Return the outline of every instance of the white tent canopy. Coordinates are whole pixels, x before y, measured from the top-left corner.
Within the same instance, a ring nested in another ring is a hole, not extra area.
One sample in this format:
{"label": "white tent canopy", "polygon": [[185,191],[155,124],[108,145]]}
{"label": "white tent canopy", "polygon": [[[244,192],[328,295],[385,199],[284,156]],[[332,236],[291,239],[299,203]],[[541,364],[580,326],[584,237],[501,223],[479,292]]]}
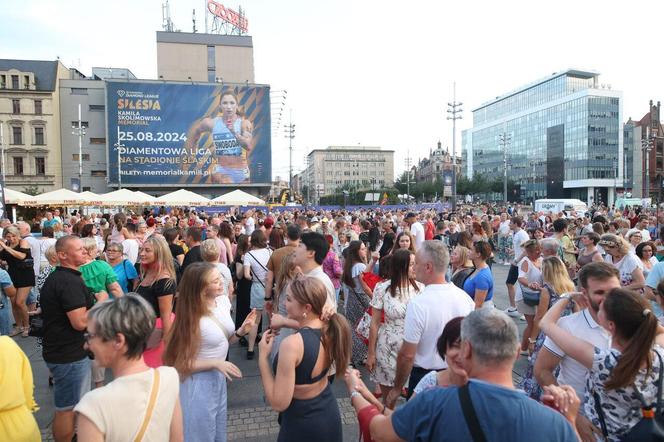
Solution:
{"label": "white tent canopy", "polygon": [[4,188],[4,193],[5,204],[21,204],[25,201],[34,200],[36,196],[34,196],[17,191],[8,188]]}
{"label": "white tent canopy", "polygon": [[23,202],[24,205],[35,205],[39,206],[44,205],[52,205],[73,206],[90,204],[90,199],[85,197],[80,193],[74,192],[67,189],[63,188],[36,196],[29,200]]}
{"label": "white tent canopy", "polygon": [[170,205],[181,206],[205,206],[209,205],[210,201],[209,199],[190,191],[183,189],[181,189],[162,196],[154,198],[153,204],[166,206]]}
{"label": "white tent canopy", "polygon": [[120,189],[99,196],[99,199],[104,206],[124,206],[145,205],[152,204],[154,199],[150,196],[141,192],[134,192],[128,189]]}
{"label": "white tent canopy", "polygon": [[249,206],[247,205],[256,206],[265,205],[265,201],[248,193],[238,189],[225,194],[220,196],[212,200],[212,205],[223,206]]}

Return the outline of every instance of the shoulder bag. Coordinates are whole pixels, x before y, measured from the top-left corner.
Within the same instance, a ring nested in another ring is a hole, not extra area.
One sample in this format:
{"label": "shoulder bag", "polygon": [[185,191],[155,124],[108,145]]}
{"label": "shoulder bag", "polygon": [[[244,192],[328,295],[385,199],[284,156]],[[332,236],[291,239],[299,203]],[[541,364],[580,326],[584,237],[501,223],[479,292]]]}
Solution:
{"label": "shoulder bag", "polygon": [[134,437],[134,442],[141,442],[143,439],[146,431],[151,419],[154,409],[156,403],[156,399],[159,391],[160,381],[160,374],[158,369],[153,369],[154,378],[146,411],[142,422],[138,432],[135,438]]}
{"label": "shoulder bag", "polygon": [[[252,282],[257,282],[264,288],[265,288],[265,284],[259,279],[253,270],[250,265],[250,270],[252,277]],[[251,252],[247,251],[247,252],[251,257],[261,268],[265,270],[266,274],[269,270],[259,261],[255,257]],[[270,255],[271,257],[271,252]]]}
{"label": "shoulder bag", "polygon": [[486,442],[487,440],[485,435],[480,425],[479,420],[475,411],[469,391],[469,383],[466,383],[465,385],[457,389],[462,410],[465,420],[473,441],[476,442]]}

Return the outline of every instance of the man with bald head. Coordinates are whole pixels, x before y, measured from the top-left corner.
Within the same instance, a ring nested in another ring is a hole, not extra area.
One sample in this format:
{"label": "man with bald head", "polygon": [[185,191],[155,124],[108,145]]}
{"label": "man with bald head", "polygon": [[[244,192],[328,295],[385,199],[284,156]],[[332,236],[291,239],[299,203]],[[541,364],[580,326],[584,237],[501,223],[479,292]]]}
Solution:
{"label": "man with bald head", "polygon": [[54,379],[54,393],[55,415],[53,423],[53,435],[56,441],[71,441],[74,433],[75,415],[73,409],[83,395],[89,390],[91,381],[91,370],[90,361],[84,348],[85,338],[84,334],[87,324],[87,312],[95,303],[107,299],[109,294],[101,292],[94,295],[90,294],[81,276],[79,269],[87,260],[87,253],[80,238],[69,235],[58,239],[55,246],[59,264],[46,280],[42,288],[40,298],[44,323],[43,358]]}

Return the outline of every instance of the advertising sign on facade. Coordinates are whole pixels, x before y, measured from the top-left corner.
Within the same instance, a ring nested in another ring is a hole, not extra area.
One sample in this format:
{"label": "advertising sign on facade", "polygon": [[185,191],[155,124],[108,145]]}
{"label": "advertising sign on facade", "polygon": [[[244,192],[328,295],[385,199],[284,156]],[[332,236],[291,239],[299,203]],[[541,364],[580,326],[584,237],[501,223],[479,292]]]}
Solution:
{"label": "advertising sign on facade", "polygon": [[189,84],[154,82],[121,82],[109,81],[107,85],[108,173],[110,183],[117,183],[120,172],[122,185],[152,185],[156,186],[195,185],[266,184],[271,183],[271,135],[269,87],[256,85],[238,86],[211,84]]}

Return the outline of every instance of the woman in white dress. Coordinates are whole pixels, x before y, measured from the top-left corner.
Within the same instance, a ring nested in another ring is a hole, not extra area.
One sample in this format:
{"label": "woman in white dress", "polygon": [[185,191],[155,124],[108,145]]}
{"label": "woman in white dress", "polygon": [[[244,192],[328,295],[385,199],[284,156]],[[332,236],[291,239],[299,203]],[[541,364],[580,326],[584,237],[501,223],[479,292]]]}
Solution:
{"label": "woman in white dress", "polygon": [[[396,374],[397,356],[403,341],[406,310],[409,301],[424,288],[422,284],[416,281],[414,269],[415,255],[407,249],[400,249],[392,253],[389,264],[389,280],[376,285],[371,302],[372,316],[369,338],[367,362],[367,367],[371,373],[372,380],[380,385],[381,393],[384,398],[391,388]],[[380,323],[384,312],[384,323]]]}

